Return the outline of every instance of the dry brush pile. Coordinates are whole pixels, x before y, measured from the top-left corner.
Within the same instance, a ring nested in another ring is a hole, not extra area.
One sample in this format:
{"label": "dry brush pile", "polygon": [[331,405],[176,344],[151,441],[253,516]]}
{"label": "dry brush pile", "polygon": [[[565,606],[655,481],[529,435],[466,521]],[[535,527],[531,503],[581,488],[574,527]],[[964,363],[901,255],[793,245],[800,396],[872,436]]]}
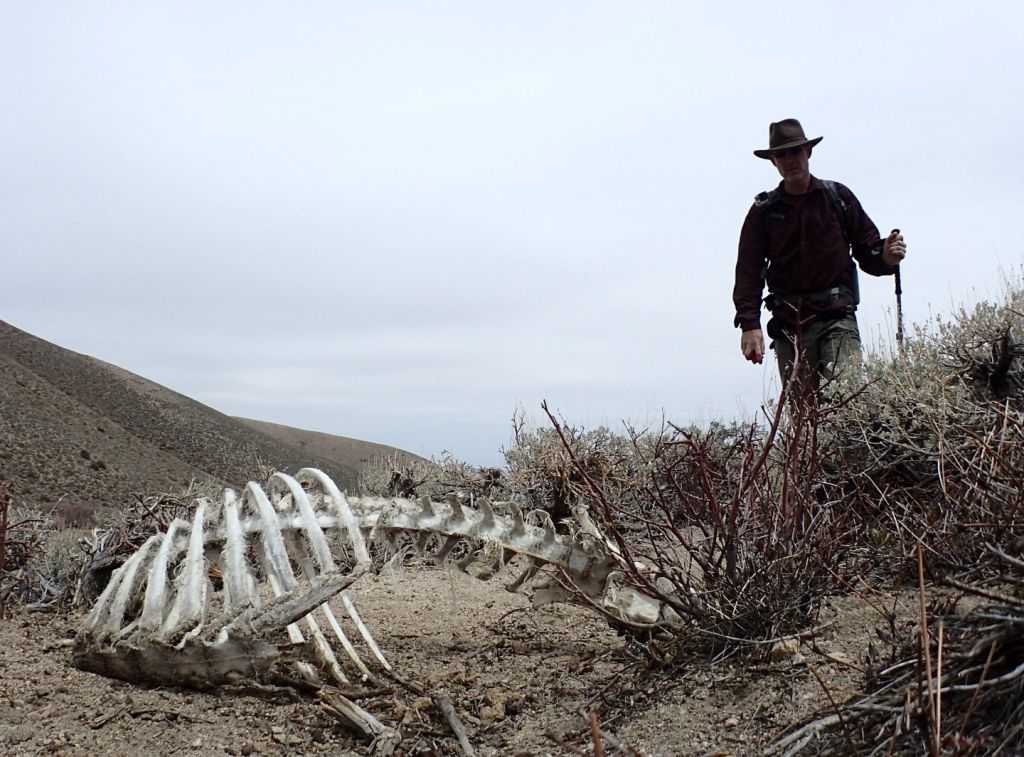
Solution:
{"label": "dry brush pile", "polygon": [[13,489],[9,482],[0,481],[0,619],[4,618],[15,605],[33,609],[47,606],[63,596],[65,587],[59,569],[54,569],[52,558],[56,543],[54,523],[47,515],[18,506],[15,500]]}
{"label": "dry brush pile", "polygon": [[[950,580],[946,582],[959,591],[956,595],[938,594],[931,600],[923,579],[922,558],[919,622],[914,632],[899,634],[884,664],[869,665],[865,693],[788,730],[767,751],[772,755],[835,754],[887,755],[892,754],[964,755],[1021,754],[1024,740],[1024,562],[990,546],[991,563],[999,572],[999,588]],[[974,608],[960,607],[968,601]]]}
{"label": "dry brush pile", "polygon": [[178,517],[188,517],[195,508],[197,499],[212,492],[193,483],[189,489],[173,495],[140,496],[105,515],[103,526],[88,529],[67,527],[56,507],[47,513],[20,506],[9,482],[0,482],[0,617],[17,606],[36,612],[50,612],[83,607],[95,600],[113,572],[152,535],[166,530],[169,523]]}

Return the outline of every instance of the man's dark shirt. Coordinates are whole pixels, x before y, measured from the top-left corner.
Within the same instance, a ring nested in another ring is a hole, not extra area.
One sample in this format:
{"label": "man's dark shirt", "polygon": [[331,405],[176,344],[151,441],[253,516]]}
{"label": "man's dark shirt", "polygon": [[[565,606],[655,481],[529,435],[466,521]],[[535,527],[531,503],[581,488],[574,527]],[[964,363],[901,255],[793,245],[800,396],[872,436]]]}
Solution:
{"label": "man's dark shirt", "polygon": [[[760,314],[764,284],[773,295],[789,296],[813,293],[839,286],[853,287],[853,270],[839,215],[828,196],[822,181],[812,176],[809,191],[802,195],[787,194],[781,181],[772,201],[764,206],[752,205],[745,219],[740,236],[733,301],[736,309],[735,325],[745,331],[760,328]],[[877,276],[895,273],[896,268],[882,261],[881,253],[884,243],[876,227],[851,191],[838,182],[834,185],[846,206],[846,223],[854,257],[864,272]]]}

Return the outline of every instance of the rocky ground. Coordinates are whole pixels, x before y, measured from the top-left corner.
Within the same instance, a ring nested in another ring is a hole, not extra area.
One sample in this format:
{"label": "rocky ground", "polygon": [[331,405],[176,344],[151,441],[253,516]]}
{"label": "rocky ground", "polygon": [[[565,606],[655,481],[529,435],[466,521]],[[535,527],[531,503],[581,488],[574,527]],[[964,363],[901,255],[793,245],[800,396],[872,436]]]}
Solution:
{"label": "rocky ground", "polygon": [[[382,685],[358,703],[404,736],[397,753],[411,755],[458,755],[459,747],[446,720],[437,713],[432,696],[445,695],[453,702],[477,755],[593,754],[593,741],[580,711],[598,711],[606,754],[678,755],[755,755],[787,725],[854,693],[864,682],[859,665],[881,619],[862,599],[842,598],[832,603],[818,635],[743,665],[729,661],[685,660],[674,670],[653,671],[595,613],[563,605],[531,610],[524,597],[505,591],[498,581],[485,582],[442,569],[408,565],[395,574],[365,577],[352,588],[352,597],[396,670],[425,689],[422,696],[400,686]],[[255,691],[197,691],[147,688],[86,673],[71,666],[70,640],[81,616],[18,612],[0,623],[0,753],[13,755],[238,754],[371,754],[370,748],[325,712],[311,695],[297,700]],[[878,601],[913,612],[910,600],[874,597]]]}

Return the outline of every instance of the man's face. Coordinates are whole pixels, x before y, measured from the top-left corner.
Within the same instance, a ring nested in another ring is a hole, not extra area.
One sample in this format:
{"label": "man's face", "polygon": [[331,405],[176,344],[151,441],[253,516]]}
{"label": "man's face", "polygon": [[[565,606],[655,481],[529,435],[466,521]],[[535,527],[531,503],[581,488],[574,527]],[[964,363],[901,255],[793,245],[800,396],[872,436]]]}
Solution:
{"label": "man's face", "polygon": [[809,177],[809,160],[811,153],[811,147],[805,145],[774,153],[771,155],[771,159],[783,179],[788,183],[800,184]]}

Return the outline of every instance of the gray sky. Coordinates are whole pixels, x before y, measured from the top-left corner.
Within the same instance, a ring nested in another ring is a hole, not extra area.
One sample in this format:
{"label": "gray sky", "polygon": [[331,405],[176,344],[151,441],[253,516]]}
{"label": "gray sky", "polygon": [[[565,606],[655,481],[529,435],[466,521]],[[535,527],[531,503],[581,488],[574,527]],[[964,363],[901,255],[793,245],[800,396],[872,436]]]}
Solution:
{"label": "gray sky", "polygon": [[[51,342],[118,364],[227,413],[391,444],[429,457],[444,451],[481,465],[499,462],[517,407],[539,426],[542,399],[579,426],[685,423],[750,416],[775,389],[775,367],[745,364],[732,321],[731,287],[739,228],[754,194],[778,183],[773,167],[750,152],[767,145],[768,122],[795,115],[811,136],[825,136],[811,160],[812,173],[848,184],[881,229],[903,228],[909,249],[903,272],[905,318],[912,322],[1000,292],[1002,276],[1021,267],[1024,2],[707,3],[601,2],[132,2],[0,2],[0,249],[0,318]],[[894,319],[893,280],[862,277],[861,327],[865,338],[890,338]]]}

